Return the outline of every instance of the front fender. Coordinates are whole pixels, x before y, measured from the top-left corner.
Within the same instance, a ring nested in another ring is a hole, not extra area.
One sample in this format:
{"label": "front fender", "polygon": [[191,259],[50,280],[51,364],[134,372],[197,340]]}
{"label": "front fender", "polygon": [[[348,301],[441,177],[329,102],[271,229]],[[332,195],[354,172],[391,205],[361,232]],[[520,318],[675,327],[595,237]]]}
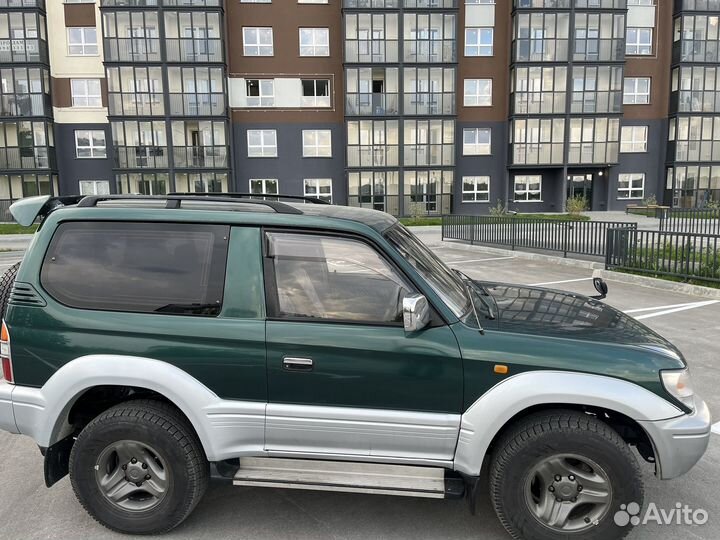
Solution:
{"label": "front fender", "polygon": [[67,422],[68,414],[72,406],[85,391],[97,386],[130,386],[154,391],[165,397],[181,410],[192,424],[210,462],[262,451],[264,444],[264,425],[266,402],[222,400],[199,381],[175,366],[158,360],[140,357],[112,355],[91,355],[76,359],[64,365],[39,389],[22,386],[15,386],[12,396],[13,409],[18,431],[33,438],[40,447],[48,447],[70,434],[72,428]]}
{"label": "front fender", "polygon": [[668,401],[640,386],[620,379],[589,374],[553,371],[534,371],[519,374],[508,378],[496,385],[474,402],[461,417],[461,425],[454,463],[455,470],[473,476],[479,476],[483,460],[493,439],[516,415],[532,407],[544,405],[582,405],[608,409],[622,414],[641,423],[648,421],[652,422],[681,416],[684,412]]}

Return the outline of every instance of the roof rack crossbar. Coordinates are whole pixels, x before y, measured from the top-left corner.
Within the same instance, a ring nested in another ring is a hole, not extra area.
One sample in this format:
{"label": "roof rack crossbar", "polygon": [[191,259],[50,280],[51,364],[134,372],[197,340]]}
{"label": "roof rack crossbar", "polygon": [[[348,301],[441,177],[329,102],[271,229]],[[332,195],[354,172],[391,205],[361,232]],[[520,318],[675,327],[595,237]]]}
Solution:
{"label": "roof rack crossbar", "polygon": [[121,201],[125,200],[132,201],[140,200],[155,201],[167,200],[166,208],[171,209],[176,209],[181,207],[182,201],[198,201],[199,198],[204,201],[230,203],[249,204],[254,204],[266,206],[281,214],[302,214],[302,211],[290,205],[277,201],[257,199],[227,197],[222,194],[213,194],[201,197],[186,195],[172,194],[168,195],[97,195],[87,196],[81,199],[76,206],[81,207],[95,207],[99,202],[106,201]]}
{"label": "roof rack crossbar", "polygon": [[322,204],[326,205],[331,203],[316,197],[279,194],[264,194],[237,192],[220,193],[206,192],[199,192],[195,193],[191,192],[174,192],[169,194],[172,196],[195,197],[206,197],[219,196],[231,198],[248,198],[268,200],[275,200],[284,199],[304,201],[315,204]]}

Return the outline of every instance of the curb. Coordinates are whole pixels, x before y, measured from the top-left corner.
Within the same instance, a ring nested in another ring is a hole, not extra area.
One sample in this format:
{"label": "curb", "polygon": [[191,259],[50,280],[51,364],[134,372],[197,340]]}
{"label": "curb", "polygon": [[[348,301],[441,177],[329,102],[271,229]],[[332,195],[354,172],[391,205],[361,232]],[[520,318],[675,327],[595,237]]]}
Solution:
{"label": "curb", "polygon": [[601,277],[606,280],[684,294],[711,299],[720,299],[720,289],[684,283],[665,280],[648,276],[606,270],[604,263],[556,256],[497,248],[485,246],[473,245],[451,241],[438,241],[425,244],[430,248],[437,247],[443,247],[496,255],[501,256],[511,256],[518,259],[541,261],[563,266],[568,266],[593,270],[593,277]]}

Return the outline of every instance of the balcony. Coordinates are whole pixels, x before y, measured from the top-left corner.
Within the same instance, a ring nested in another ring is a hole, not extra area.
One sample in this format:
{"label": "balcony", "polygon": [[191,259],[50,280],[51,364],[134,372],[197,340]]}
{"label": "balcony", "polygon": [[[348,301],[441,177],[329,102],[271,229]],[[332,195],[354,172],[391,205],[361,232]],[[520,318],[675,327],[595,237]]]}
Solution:
{"label": "balcony", "polygon": [[348,94],[346,97],[346,116],[396,116],[399,112],[399,97],[398,93],[361,93],[359,94]]}
{"label": "balcony", "polygon": [[398,145],[364,145],[360,146],[347,146],[348,167],[397,167],[399,163],[399,149]]}
{"label": "balcony", "polygon": [[164,115],[164,105],[163,94],[146,94],[124,93],[117,93],[113,92],[108,94],[108,103],[110,116],[160,116]]}
{"label": "balcony", "polygon": [[380,39],[376,40],[345,40],[345,61],[348,63],[398,63],[398,40],[394,39]]}
{"label": "balcony", "polygon": [[456,39],[448,39],[446,40],[418,41],[419,40],[404,40],[404,61],[410,63],[452,63],[457,61],[456,48]]}
{"label": "balcony", "polygon": [[177,6],[182,7],[218,7],[222,5],[222,0],[163,0],[164,6],[169,7],[169,6],[173,7]]}
{"label": "balcony", "polygon": [[159,0],[101,0],[101,7],[156,7],[160,4]]}
{"label": "balcony", "polygon": [[223,47],[222,40],[218,38],[198,39],[186,38],[188,39],[166,39],[167,61],[172,62],[186,62],[191,63],[208,62],[223,63]]}
{"label": "balcony", "polygon": [[55,168],[56,165],[54,148],[50,147],[12,147],[8,148],[0,148],[0,169],[16,170],[25,169],[29,170],[34,169],[40,169]]}
{"label": "balcony", "polygon": [[0,8],[36,8],[45,9],[45,0],[0,0]]}
{"label": "balcony", "polygon": [[48,55],[47,42],[40,39],[0,39],[0,62],[5,63],[35,63],[39,62],[48,64]]}
{"label": "balcony", "polygon": [[45,94],[6,94],[0,96],[0,117],[22,117],[45,116],[50,115],[51,107],[50,97]]}
{"label": "balcony", "polygon": [[456,98],[455,94],[450,92],[442,93],[436,93],[424,92],[422,93],[409,93],[404,95],[404,113],[410,115],[451,115],[455,114],[456,106]]}
{"label": "balcony", "polygon": [[228,148],[223,146],[197,146],[181,147],[173,146],[174,165],[178,168],[228,168]]}
{"label": "balcony", "polygon": [[117,62],[158,62],[161,60],[160,47],[160,39],[154,37],[150,38],[108,38],[104,39],[104,52],[106,61]]}
{"label": "balcony", "polygon": [[398,195],[368,194],[357,194],[348,196],[348,205],[354,207],[368,208],[388,213],[395,216],[424,215],[431,216],[451,213],[453,196],[445,192],[444,194],[419,194],[402,196]]}
{"label": "balcony", "polygon": [[149,146],[116,146],[115,161],[117,167],[122,169],[145,168],[166,168],[168,165],[168,151],[167,147]]}
{"label": "balcony", "polygon": [[566,62],[568,58],[569,39],[524,39],[520,38],[513,41],[513,61],[518,62]]}
{"label": "balcony", "polygon": [[362,9],[392,9],[400,7],[400,0],[344,0],[343,7],[355,9],[355,8]]}
{"label": "balcony", "polygon": [[170,114],[176,116],[223,116],[225,113],[225,99],[223,94],[169,94],[170,108]]}
{"label": "balcony", "polygon": [[512,165],[545,165],[562,164],[564,161],[563,151],[564,147],[564,143],[553,143],[548,142],[544,143],[516,143],[512,144]]}

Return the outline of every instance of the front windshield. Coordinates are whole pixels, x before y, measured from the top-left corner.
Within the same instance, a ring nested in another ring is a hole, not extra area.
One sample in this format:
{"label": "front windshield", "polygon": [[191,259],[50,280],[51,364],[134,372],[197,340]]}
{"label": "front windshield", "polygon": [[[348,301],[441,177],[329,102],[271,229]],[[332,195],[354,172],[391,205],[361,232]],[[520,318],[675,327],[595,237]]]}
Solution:
{"label": "front windshield", "polygon": [[385,236],[404,258],[410,262],[458,318],[462,317],[470,308],[464,285],[460,277],[449,269],[437,256],[403,225],[399,223],[385,232]]}

